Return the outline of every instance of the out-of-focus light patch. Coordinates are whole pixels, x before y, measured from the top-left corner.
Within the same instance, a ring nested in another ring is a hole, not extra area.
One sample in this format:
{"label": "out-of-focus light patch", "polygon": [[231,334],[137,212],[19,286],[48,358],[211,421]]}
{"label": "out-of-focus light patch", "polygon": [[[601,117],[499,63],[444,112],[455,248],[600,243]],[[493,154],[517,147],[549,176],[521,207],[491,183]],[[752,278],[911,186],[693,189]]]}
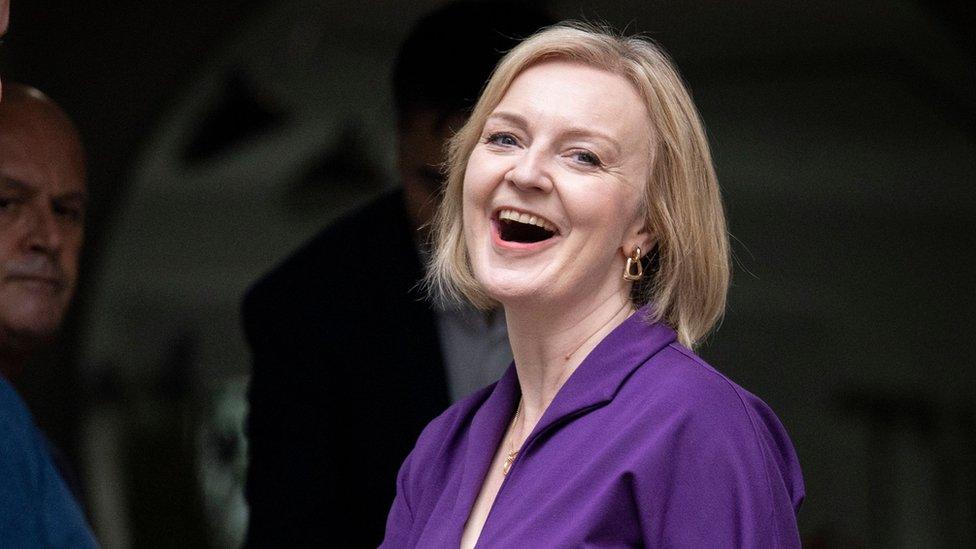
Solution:
{"label": "out-of-focus light patch", "polygon": [[243,428],[247,412],[247,393],[248,380],[245,375],[227,379],[211,388],[206,400],[205,413],[197,431],[197,475],[205,503],[205,510],[211,530],[212,541],[217,549],[241,547],[246,533],[248,510],[244,494],[244,487],[247,464],[247,442]]}

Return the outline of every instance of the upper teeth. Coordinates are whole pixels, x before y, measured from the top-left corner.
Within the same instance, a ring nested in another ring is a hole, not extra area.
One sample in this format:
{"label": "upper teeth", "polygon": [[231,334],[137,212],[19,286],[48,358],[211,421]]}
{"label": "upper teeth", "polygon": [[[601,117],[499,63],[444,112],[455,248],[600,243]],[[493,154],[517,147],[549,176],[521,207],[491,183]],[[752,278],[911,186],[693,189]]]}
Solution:
{"label": "upper teeth", "polygon": [[498,218],[501,220],[509,220],[525,224],[529,224],[538,226],[548,231],[552,232],[556,231],[555,227],[545,219],[529,214],[523,213],[508,209],[499,211]]}

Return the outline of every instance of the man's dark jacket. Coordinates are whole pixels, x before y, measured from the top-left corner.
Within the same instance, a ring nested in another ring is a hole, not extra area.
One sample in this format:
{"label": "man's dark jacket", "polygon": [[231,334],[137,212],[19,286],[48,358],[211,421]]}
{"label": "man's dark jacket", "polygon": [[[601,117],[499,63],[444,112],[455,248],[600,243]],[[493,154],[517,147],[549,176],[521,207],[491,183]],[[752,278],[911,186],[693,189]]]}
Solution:
{"label": "man's dark jacket", "polygon": [[248,290],[243,306],[243,325],[254,357],[247,424],[250,457],[246,493],[250,508],[247,547],[376,547],[382,539],[386,515],[394,497],[396,472],[424,426],[450,403],[432,309],[416,286],[423,274],[400,190],[385,195],[324,231]]}

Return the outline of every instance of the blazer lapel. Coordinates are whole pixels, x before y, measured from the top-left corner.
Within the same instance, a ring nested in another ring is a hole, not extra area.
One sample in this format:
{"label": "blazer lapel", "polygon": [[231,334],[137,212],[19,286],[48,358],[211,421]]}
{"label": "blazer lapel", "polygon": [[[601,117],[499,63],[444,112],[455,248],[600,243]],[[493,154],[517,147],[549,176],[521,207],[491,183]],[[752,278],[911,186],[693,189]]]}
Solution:
{"label": "blazer lapel", "polygon": [[523,452],[528,454],[534,439],[547,430],[554,427],[587,409],[609,402],[633,371],[677,338],[673,329],[661,323],[649,324],[645,321],[649,307],[645,306],[633,314],[596,346],[564,384],[523,446]]}
{"label": "blazer lapel", "polygon": [[489,467],[508,426],[508,422],[515,410],[520,393],[514,366],[510,365],[503,376],[497,383],[491,394],[472,419],[456,503],[454,520],[459,542],[461,533],[476,499],[480,492]]}

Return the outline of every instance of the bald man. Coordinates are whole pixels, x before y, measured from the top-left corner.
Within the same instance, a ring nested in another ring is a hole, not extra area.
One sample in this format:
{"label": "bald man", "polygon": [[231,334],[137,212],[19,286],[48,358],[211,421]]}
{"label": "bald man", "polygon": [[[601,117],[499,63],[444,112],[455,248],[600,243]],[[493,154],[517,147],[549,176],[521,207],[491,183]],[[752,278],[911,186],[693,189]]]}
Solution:
{"label": "bald man", "polygon": [[82,240],[86,197],[84,156],[79,136],[67,115],[40,91],[21,85],[8,83],[0,100],[0,373],[0,475],[0,547],[93,547],[97,546],[82,512],[53,463],[45,438],[38,430],[24,404],[4,376],[18,373],[32,354],[51,341],[60,326],[74,291]]}

